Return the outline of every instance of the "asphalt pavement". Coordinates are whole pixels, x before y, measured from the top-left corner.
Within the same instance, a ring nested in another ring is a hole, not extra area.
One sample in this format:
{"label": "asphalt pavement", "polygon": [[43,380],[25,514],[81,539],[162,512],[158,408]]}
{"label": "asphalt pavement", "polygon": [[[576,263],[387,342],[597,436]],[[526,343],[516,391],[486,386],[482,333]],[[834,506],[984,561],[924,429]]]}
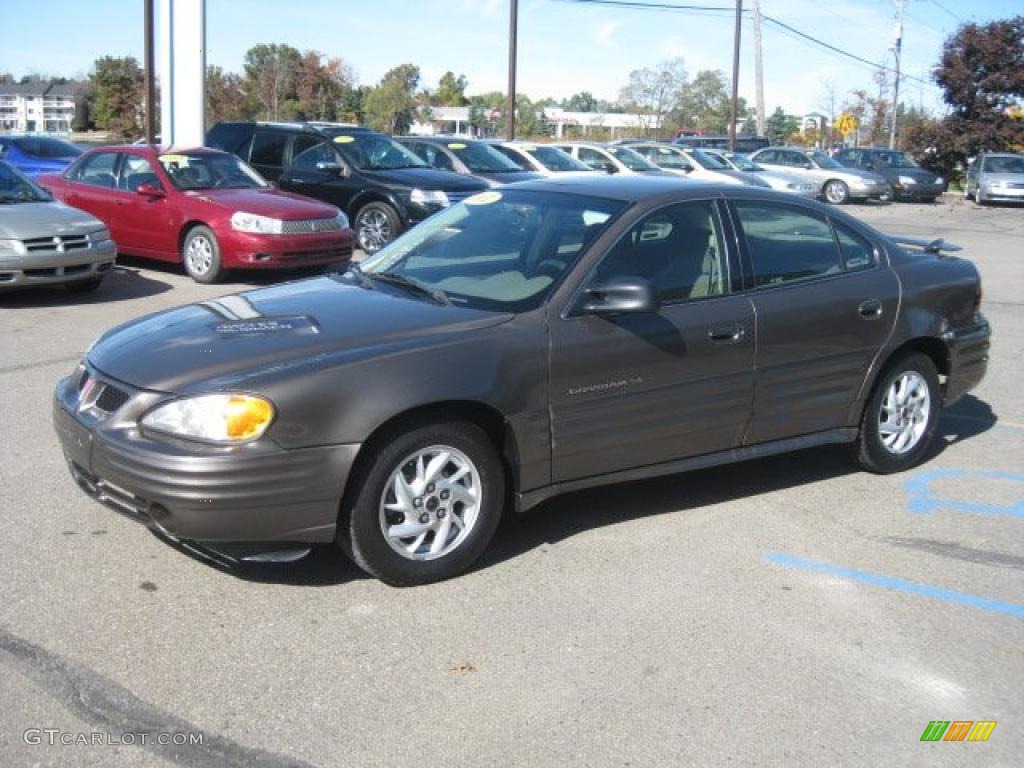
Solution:
{"label": "asphalt pavement", "polygon": [[[1024,209],[980,208],[954,198],[935,205],[852,206],[850,211],[888,232],[944,237],[963,246],[984,277],[984,310],[994,327],[991,366],[983,386],[943,415],[934,456],[914,472],[881,478],[855,470],[842,448],[821,449],[555,498],[524,517],[507,520],[480,566],[458,580],[398,591],[366,577],[327,547],[296,563],[225,571],[188,555],[82,495],[69,478],[50,421],[51,389],[101,330],[145,313],[245,288],[249,283],[199,287],[173,267],[126,259],[95,296],[76,296],[58,289],[0,296],[0,763],[4,766],[473,766],[1019,766],[1024,764],[1024,259]],[[920,741],[931,721],[996,721],[987,742]]]}

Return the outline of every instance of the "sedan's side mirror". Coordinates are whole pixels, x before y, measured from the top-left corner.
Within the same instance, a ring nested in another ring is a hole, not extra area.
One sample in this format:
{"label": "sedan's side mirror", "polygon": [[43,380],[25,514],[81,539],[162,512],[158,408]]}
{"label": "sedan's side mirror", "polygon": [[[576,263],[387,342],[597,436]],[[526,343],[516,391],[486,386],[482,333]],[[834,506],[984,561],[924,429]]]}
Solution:
{"label": "sedan's side mirror", "polygon": [[644,313],[656,313],[661,307],[654,286],[650,281],[640,277],[624,276],[593,284],[586,288],[578,308],[581,313],[604,315]]}
{"label": "sedan's side mirror", "polygon": [[165,196],[165,191],[153,183],[144,183],[139,185],[136,189],[137,194],[152,198],[161,198]]}
{"label": "sedan's side mirror", "polygon": [[339,163],[331,161],[318,161],[316,164],[316,168],[320,171],[331,174],[343,174],[343,168]]}
{"label": "sedan's side mirror", "polygon": [[610,161],[603,163],[602,167],[605,172],[609,174],[614,174],[618,172],[618,168],[611,162]]}

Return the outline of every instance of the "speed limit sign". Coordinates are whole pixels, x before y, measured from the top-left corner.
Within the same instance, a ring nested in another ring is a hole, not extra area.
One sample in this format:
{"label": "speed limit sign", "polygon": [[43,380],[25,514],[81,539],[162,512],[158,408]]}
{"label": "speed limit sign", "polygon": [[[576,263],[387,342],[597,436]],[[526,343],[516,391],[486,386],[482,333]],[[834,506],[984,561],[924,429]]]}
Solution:
{"label": "speed limit sign", "polygon": [[836,120],[836,127],[841,134],[845,137],[850,135],[857,129],[858,123],[857,118],[853,115],[849,113],[844,113]]}

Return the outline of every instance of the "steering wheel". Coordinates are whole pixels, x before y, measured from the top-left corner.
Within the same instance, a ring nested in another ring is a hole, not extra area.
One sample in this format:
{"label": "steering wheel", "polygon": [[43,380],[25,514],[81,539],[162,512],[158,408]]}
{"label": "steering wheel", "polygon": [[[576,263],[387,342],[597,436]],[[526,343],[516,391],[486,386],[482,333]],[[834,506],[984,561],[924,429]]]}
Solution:
{"label": "steering wheel", "polygon": [[547,276],[556,281],[564,272],[566,267],[565,263],[559,260],[551,258],[547,258],[539,262],[534,269],[535,276]]}

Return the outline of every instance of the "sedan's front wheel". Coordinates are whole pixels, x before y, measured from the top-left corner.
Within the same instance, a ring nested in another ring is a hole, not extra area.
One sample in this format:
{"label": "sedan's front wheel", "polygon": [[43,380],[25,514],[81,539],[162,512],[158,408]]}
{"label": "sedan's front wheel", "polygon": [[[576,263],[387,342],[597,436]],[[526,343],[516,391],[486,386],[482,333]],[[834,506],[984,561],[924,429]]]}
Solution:
{"label": "sedan's front wheel", "polygon": [[492,538],[501,516],[505,498],[503,466],[489,438],[479,427],[467,422],[422,424],[380,440],[362,465],[362,471],[349,481],[355,484],[339,521],[339,544],[363,570],[393,586],[411,586],[449,578],[463,572],[480,556]]}
{"label": "sedan's front wheel", "polygon": [[223,275],[223,270],[219,245],[213,231],[205,226],[195,226],[189,231],[184,240],[182,248],[182,257],[186,271],[191,278],[197,282],[205,284],[211,284],[217,282]]}
{"label": "sedan's front wheel", "polygon": [[354,227],[359,247],[368,255],[374,254],[394,239],[399,233],[401,226],[398,214],[390,205],[380,202],[371,202],[360,209],[355,218]]}
{"label": "sedan's front wheel", "polygon": [[850,197],[849,187],[845,182],[836,179],[828,181],[825,185],[824,190],[825,197],[828,202],[834,204],[839,205],[847,203]]}
{"label": "sedan's front wheel", "polygon": [[911,468],[924,459],[933,438],[941,405],[941,393],[937,371],[931,359],[922,353],[907,353],[892,360],[881,374],[863,414],[859,435],[853,446],[855,458],[862,467],[875,473],[888,474]]}

